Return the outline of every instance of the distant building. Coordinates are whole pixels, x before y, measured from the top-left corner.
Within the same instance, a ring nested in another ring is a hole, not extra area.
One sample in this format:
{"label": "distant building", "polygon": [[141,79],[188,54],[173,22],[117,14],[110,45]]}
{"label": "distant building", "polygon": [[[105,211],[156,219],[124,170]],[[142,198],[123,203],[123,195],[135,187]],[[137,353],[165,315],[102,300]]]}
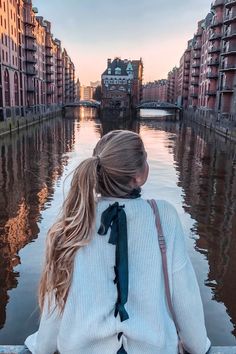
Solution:
{"label": "distant building", "polygon": [[167,102],[174,104],[178,103],[177,102],[178,96],[178,81],[179,69],[176,67],[174,67],[168,74],[168,81],[167,98]]}
{"label": "distant building", "polygon": [[142,99],[142,88],[143,70],[143,66],[142,59],[138,60],[129,60],[125,59],[123,60],[117,57],[114,60],[108,59],[107,63],[107,67],[102,75],[101,79],[102,83],[102,108],[131,108],[135,107],[139,104]]}
{"label": "distant building", "polygon": [[93,99],[93,95],[95,91],[96,87],[88,86],[81,85],[80,88],[80,99],[83,100],[89,100]]}
{"label": "distant building", "polygon": [[179,69],[178,74],[178,90],[177,88],[178,94],[178,104],[184,107],[185,109],[188,105],[189,94],[190,80],[190,68],[191,56],[192,40],[190,40],[189,39],[187,48],[181,58],[180,61]]}
{"label": "distant building", "polygon": [[168,96],[168,90],[169,84],[168,80],[164,79],[160,80],[159,80],[152,82],[150,82],[144,85],[143,86],[143,101],[158,101],[167,102]]}
{"label": "distant building", "polygon": [[76,84],[76,100],[79,101],[80,99],[80,87],[81,87],[79,78],[78,77]]}

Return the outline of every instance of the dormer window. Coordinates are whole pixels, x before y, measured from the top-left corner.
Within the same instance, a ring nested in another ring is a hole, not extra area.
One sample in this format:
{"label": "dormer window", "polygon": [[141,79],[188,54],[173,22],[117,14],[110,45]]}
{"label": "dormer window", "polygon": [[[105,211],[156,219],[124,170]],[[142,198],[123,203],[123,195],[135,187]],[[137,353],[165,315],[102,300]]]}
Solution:
{"label": "dormer window", "polygon": [[127,66],[126,71],[128,74],[132,74],[133,72],[133,67],[131,63],[129,62]]}
{"label": "dormer window", "polygon": [[111,75],[111,68],[108,68],[108,74]]}
{"label": "dormer window", "polygon": [[121,75],[121,68],[120,67],[116,67],[115,70],[115,75]]}

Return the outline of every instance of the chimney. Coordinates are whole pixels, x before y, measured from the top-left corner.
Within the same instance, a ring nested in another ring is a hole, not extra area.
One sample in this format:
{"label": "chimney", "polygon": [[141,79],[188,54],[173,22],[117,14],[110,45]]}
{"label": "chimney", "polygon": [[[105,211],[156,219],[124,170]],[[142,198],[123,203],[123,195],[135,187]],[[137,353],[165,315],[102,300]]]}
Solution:
{"label": "chimney", "polygon": [[111,59],[109,59],[111,58],[107,59],[107,66],[109,67],[111,64]]}

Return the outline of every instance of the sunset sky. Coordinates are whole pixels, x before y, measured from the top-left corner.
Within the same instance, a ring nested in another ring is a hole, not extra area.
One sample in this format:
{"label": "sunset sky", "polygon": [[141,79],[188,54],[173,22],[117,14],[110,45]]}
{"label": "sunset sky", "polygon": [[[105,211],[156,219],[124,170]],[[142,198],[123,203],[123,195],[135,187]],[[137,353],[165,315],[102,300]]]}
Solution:
{"label": "sunset sky", "polygon": [[206,16],[210,9],[211,2],[207,0],[79,0],[60,1],[56,0],[33,0],[33,5],[39,9],[39,15],[52,22],[52,32],[54,36],[62,40],[62,45],[66,48],[76,67],[76,72],[82,84],[88,84],[92,81],[100,80],[101,73],[106,69],[107,58],[117,57],[135,59],[143,58],[144,66],[144,82],[151,81],[157,79],[165,78],[169,70],[178,63],[188,41],[196,30],[197,22]]}

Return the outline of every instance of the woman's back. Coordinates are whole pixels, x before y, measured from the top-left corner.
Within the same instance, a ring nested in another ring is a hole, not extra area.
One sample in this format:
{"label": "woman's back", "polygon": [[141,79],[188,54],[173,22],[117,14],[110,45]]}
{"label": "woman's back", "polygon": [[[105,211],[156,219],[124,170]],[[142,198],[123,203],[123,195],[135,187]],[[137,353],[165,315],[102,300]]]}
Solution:
{"label": "woman's back", "polygon": [[[161,256],[153,212],[148,203],[141,198],[129,199],[101,198],[97,206],[96,217],[96,229],[91,241],[88,245],[78,251],[75,260],[72,284],[58,331],[57,345],[60,353],[107,354],[117,353],[122,346],[128,354],[172,354],[176,352],[177,344],[177,336],[175,327],[167,307],[163,276]],[[175,209],[165,201],[157,201],[164,233],[167,245],[167,258],[171,291],[179,321],[180,329],[185,322],[189,333],[187,337],[194,350],[190,352],[200,354],[206,352],[208,346],[203,317],[202,308],[195,277],[187,257],[183,235]],[[118,297],[117,286],[114,282],[115,274],[114,269],[116,258],[116,247],[109,243],[110,230],[106,235],[100,235],[96,232],[100,226],[102,212],[117,200],[123,206],[127,217],[128,249],[128,277],[129,285],[127,302],[124,306],[130,318],[122,322],[119,315],[115,317],[114,312]],[[190,282],[188,285],[192,293],[187,292],[185,288],[178,287],[178,282],[183,282],[187,274]],[[195,295],[198,303],[196,309],[192,306],[186,309],[186,302],[192,302]],[[194,337],[197,343],[191,343]],[[37,340],[44,341],[43,337]]]}
{"label": "woman's back", "polygon": [[[85,160],[76,168],[68,195],[63,205],[61,215],[49,231],[47,239],[45,263],[40,283],[39,302],[42,312],[39,331],[27,338],[25,343],[34,354],[51,354],[58,349],[61,354],[177,354],[177,338],[176,329],[167,305],[161,256],[153,211],[148,202],[140,198],[140,188],[146,181],[148,174],[147,155],[142,141],[138,134],[126,131],[113,131],[104,136],[96,145],[92,157]],[[157,201],[163,230],[167,246],[167,261],[171,296],[180,334],[185,348],[192,354],[205,354],[209,347],[210,343],[206,335],[202,305],[197,281],[186,251],[182,227],[175,209],[165,201]]]}

